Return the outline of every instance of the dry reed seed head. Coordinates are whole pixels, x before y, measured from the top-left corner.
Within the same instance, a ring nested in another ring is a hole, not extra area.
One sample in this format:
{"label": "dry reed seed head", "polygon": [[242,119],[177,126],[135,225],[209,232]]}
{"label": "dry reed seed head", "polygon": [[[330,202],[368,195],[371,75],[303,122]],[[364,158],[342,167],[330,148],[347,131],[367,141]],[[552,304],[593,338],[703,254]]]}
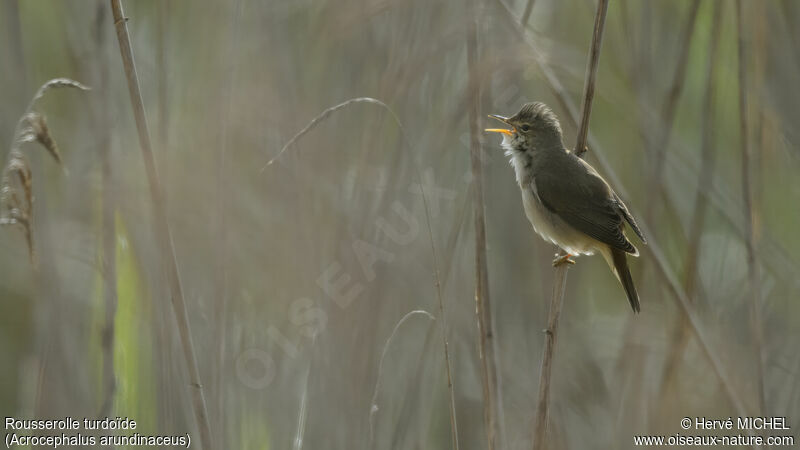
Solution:
{"label": "dry reed seed head", "polygon": [[[22,227],[28,249],[31,262],[36,268],[37,264],[36,255],[33,244],[31,220],[33,204],[32,175],[29,164],[23,154],[16,149],[14,149],[5,168],[2,179],[2,186],[0,190],[0,208],[3,212],[0,225],[18,225]],[[24,195],[24,202],[20,201],[18,193],[21,188]]]}
{"label": "dry reed seed head", "polygon": [[18,141],[20,143],[36,141],[46,148],[51,155],[60,165],[63,164],[62,159],[57,144],[51,135],[44,116],[35,112],[29,112],[23,118],[23,122],[28,125],[22,129],[19,136]]}
{"label": "dry reed seed head", "polygon": [[14,192],[11,187],[6,184],[6,177],[3,177],[2,187],[0,187],[0,207],[4,208],[12,203],[12,201],[16,201],[15,197]]}
{"label": "dry reed seed head", "polygon": [[[8,161],[3,171],[2,182],[0,186],[0,209],[3,213],[0,219],[0,225],[21,225],[24,232],[31,262],[35,268],[38,264],[33,244],[32,229],[33,196],[32,183],[32,171],[26,158],[20,150],[22,144],[37,141],[44,147],[62,168],[63,164],[57,144],[51,135],[45,117],[32,109],[48,90],[56,88],[75,88],[86,91],[91,89],[76,81],[66,78],[55,78],[44,83],[37,91],[30,103],[25,113],[18,122],[18,130],[11,148]],[[23,192],[25,201],[21,203],[19,194],[20,188]]]}
{"label": "dry reed seed head", "polygon": [[7,171],[4,177],[4,186],[7,185],[13,190],[15,189],[11,175],[16,175],[16,180],[22,188],[25,195],[26,204],[21,207],[32,210],[33,199],[32,186],[32,174],[30,166],[25,158],[22,154],[18,153],[11,158],[7,167]]}

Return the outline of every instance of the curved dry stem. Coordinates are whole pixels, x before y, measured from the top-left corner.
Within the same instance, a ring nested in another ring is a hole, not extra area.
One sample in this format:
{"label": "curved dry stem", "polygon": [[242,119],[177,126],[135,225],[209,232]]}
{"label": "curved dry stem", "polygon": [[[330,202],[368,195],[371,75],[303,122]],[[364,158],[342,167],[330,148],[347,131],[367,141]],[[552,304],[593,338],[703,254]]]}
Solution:
{"label": "curved dry stem", "polygon": [[371,400],[370,405],[369,420],[368,418],[370,433],[370,448],[373,448],[374,440],[374,418],[379,409],[377,405],[377,398],[380,386],[381,377],[383,369],[383,363],[389,347],[400,327],[410,318],[419,314],[427,317],[431,320],[436,320],[434,316],[425,310],[412,310],[406,314],[398,321],[389,337],[387,339],[383,347],[378,367],[378,372],[376,377],[376,381]]}
{"label": "curved dry stem", "polygon": [[359,97],[350,99],[325,110],[313,119],[287,142],[276,155],[272,158],[261,168],[260,173],[263,173],[266,168],[271,165],[277,160],[297,142],[301,137],[309,132],[335,112],[352,104],[359,103],[367,103],[379,105],[385,109],[390,113],[405,137],[405,131],[398,117],[390,107],[382,101],[369,97]]}
{"label": "curved dry stem", "polygon": [[26,112],[32,111],[35,105],[44,95],[48,91],[52,89],[65,88],[76,88],[85,91],[91,90],[91,88],[82,84],[82,83],[76,81],[68,78],[56,78],[47,81],[39,88],[27,107]]}

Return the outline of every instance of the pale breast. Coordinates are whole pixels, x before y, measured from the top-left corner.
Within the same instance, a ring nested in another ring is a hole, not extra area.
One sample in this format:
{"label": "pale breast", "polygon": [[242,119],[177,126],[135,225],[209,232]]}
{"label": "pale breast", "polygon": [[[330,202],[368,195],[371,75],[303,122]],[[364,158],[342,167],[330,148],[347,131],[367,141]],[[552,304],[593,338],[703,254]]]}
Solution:
{"label": "pale breast", "polygon": [[533,180],[525,186],[520,185],[525,213],[535,231],[545,240],[557,245],[567,252],[573,255],[583,254],[592,255],[600,243],[583,233],[575,229],[545,207],[539,199]]}
{"label": "pale breast", "polygon": [[537,234],[547,241],[555,244],[572,255],[586,254],[591,256],[597,248],[602,248],[604,244],[573,228],[554,213],[547,209],[540,200],[536,191],[536,185],[532,176],[530,159],[513,151],[505,138],[502,146],[506,147],[507,154],[511,156],[511,163],[514,168],[517,181],[522,193],[523,206],[527,216]]}

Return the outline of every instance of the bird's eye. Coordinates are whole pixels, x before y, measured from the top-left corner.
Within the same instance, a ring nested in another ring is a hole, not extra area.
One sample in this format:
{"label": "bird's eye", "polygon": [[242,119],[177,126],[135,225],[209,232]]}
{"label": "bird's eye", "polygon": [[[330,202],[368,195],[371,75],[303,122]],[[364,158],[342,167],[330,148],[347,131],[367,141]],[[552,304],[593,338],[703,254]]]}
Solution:
{"label": "bird's eye", "polygon": [[520,127],[523,132],[528,132],[530,130],[530,126],[526,124],[527,125],[523,125]]}

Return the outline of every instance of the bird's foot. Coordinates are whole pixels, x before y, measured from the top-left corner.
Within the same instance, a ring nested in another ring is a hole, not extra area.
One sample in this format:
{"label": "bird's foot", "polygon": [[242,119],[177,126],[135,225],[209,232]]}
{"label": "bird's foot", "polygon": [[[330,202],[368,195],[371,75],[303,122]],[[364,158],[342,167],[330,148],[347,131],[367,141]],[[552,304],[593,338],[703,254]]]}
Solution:
{"label": "bird's foot", "polygon": [[562,255],[556,254],[556,258],[554,259],[552,263],[554,267],[557,267],[564,264],[569,264],[574,265],[575,261],[569,258],[573,255],[567,254]]}

